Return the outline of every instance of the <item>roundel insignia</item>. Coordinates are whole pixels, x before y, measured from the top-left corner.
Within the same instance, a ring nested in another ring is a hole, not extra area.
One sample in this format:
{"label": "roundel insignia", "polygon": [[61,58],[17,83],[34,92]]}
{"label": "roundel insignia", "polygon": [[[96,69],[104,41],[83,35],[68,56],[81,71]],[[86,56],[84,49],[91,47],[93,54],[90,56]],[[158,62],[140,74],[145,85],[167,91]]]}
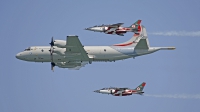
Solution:
{"label": "roundel insignia", "polygon": [[137,87],[137,90],[140,90],[140,87]]}

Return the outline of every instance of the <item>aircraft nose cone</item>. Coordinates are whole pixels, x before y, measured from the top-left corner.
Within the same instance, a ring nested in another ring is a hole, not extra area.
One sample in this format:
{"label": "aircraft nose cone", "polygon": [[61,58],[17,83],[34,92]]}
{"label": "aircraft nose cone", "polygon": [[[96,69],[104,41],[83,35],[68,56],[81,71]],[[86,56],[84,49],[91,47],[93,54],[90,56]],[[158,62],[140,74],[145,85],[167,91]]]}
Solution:
{"label": "aircraft nose cone", "polygon": [[18,53],[18,55],[17,53],[15,57],[18,59],[19,59],[20,55],[20,53]]}
{"label": "aircraft nose cone", "polygon": [[93,92],[100,93],[100,90],[96,90]]}
{"label": "aircraft nose cone", "polygon": [[17,55],[15,56],[17,59],[21,59],[22,58],[22,54],[21,53],[17,53],[19,54],[15,54]]}
{"label": "aircraft nose cone", "polygon": [[85,30],[91,30],[91,28],[85,28]]}

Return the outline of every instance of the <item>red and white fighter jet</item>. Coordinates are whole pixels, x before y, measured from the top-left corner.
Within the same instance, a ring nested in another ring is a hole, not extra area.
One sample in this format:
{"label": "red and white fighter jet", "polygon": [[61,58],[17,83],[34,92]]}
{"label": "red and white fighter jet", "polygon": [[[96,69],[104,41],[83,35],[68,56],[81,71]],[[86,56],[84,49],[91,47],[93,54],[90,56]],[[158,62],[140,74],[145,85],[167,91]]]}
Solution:
{"label": "red and white fighter jet", "polygon": [[103,32],[107,34],[111,34],[116,35],[125,36],[123,35],[127,32],[133,32],[139,34],[139,33],[141,30],[141,24],[140,26],[141,20],[139,20],[137,21],[129,27],[124,27],[120,26],[124,24],[123,23],[119,23],[110,25],[105,25],[95,26],[87,28],[84,29],[87,30],[88,30],[96,32]]}
{"label": "red and white fighter jet", "polygon": [[95,92],[105,94],[110,94],[114,96],[128,96],[133,94],[137,94],[141,95],[145,92],[143,92],[143,88],[144,88],[146,84],[144,81],[143,83],[138,86],[138,87],[134,89],[126,88],[117,88],[115,87],[105,88],[98,90],[93,91]]}

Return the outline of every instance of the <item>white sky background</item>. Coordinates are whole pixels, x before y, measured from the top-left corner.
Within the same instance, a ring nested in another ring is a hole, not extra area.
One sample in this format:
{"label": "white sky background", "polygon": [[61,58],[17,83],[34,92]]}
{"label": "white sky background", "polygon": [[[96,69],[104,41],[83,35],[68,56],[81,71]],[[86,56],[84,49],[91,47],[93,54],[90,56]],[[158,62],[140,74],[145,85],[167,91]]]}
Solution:
{"label": "white sky background", "polygon": [[[159,51],[155,53],[131,59],[109,63],[108,62],[94,63],[83,68],[78,71],[74,71],[55,67],[55,72],[50,71],[50,63],[38,63],[21,61],[16,59],[15,55],[19,52],[30,46],[41,45],[48,46],[52,36],[56,39],[61,39],[65,40],[67,35],[77,34],[83,45],[110,45],[126,41],[132,36],[132,33],[128,33],[124,36],[108,35],[102,33],[98,33],[82,30],[93,25],[110,24],[121,22],[125,23],[124,26],[129,26],[137,20],[141,18],[142,24],[146,27],[147,32],[184,31],[192,32],[199,31],[199,18],[200,3],[198,0],[186,1],[179,0],[171,1],[134,1],[130,0],[124,1],[88,1],[63,1],[65,0],[57,1],[44,0],[42,1],[22,1],[0,1],[0,15],[1,13],[0,24],[1,56],[0,60],[1,64],[0,71],[0,112],[53,112],[57,111],[62,112],[110,112],[135,111],[144,112],[148,111],[165,112],[199,112],[200,99],[190,98],[186,99],[163,97],[149,97],[156,95],[199,95],[200,91],[199,87],[200,83],[200,68],[199,59],[200,55],[199,51],[200,37],[184,36],[181,37],[176,35],[169,36],[155,35],[148,35],[151,46],[175,46],[177,49],[173,51]],[[133,95],[126,97],[116,97],[109,95],[96,94],[92,91],[106,87],[113,86],[134,88],[144,81],[148,84],[144,89],[146,96]]]}

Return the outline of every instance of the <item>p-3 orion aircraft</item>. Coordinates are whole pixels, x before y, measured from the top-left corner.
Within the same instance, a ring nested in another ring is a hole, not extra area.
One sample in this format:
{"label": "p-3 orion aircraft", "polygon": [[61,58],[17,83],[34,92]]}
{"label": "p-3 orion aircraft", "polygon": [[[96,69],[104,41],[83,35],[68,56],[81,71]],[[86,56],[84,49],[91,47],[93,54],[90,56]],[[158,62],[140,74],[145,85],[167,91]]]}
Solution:
{"label": "p-3 orion aircraft", "polygon": [[85,30],[88,30],[96,32],[104,32],[106,34],[111,34],[115,35],[124,36],[124,35],[126,32],[130,32],[139,33],[141,31],[141,27],[140,22],[141,24],[141,20],[139,20],[137,21],[129,27],[124,27],[120,26],[124,24],[122,23],[120,23],[108,25],[92,26],[94,27],[85,28]]}
{"label": "p-3 orion aircraft", "polygon": [[126,88],[119,88],[115,87],[105,88],[98,90],[93,91],[95,92],[105,94],[110,94],[114,96],[128,96],[134,94],[144,95],[142,94],[144,93],[143,90],[146,84],[144,81],[143,83],[138,86],[138,87],[134,89]]}
{"label": "p-3 orion aircraft", "polygon": [[57,66],[61,68],[65,68],[74,69],[78,70],[79,69],[85,65],[96,61],[113,62],[120,60],[137,57],[138,56],[149,54],[155,52],[159,50],[172,50],[176,48],[172,47],[150,47],[145,27],[141,25],[141,32],[138,34],[134,34],[134,35],[131,39],[126,42],[109,46],[83,46],[78,38],[78,36],[67,36],[66,40],[53,40],[53,37],[50,44],[52,46],[34,46],[26,48],[25,50],[17,54],[16,53],[16,58],[22,60],[32,62],[51,62],[51,69],[53,70],[54,66]]}

